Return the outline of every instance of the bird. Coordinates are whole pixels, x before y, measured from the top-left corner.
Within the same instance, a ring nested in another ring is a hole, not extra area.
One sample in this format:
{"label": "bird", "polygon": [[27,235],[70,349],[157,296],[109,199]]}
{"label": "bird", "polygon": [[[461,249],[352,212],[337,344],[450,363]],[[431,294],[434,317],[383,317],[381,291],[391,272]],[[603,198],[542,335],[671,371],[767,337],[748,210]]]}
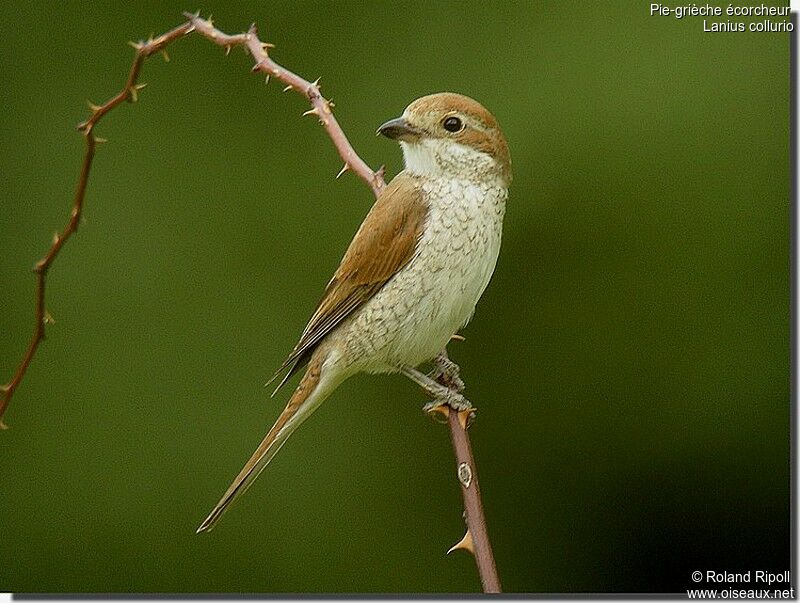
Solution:
{"label": "bird", "polygon": [[376,133],[397,141],[402,149],[405,167],[384,187],[356,233],[299,340],[273,378],[283,375],[276,392],[297,372],[306,369],[282,413],[197,532],[210,531],[234,501],[243,495],[296,429],[348,378],[358,373],[400,373],[414,380],[434,399],[424,407],[430,411],[443,404],[461,410],[471,406],[457,388],[447,388],[416,368],[436,358],[444,372],[455,367],[444,351],[451,338],[470,321],[479,300],[493,275],[500,249],[503,223],[512,174],[509,147],[497,121],[479,102],[460,94],[445,92],[420,97],[408,105],[400,117],[384,122]]}

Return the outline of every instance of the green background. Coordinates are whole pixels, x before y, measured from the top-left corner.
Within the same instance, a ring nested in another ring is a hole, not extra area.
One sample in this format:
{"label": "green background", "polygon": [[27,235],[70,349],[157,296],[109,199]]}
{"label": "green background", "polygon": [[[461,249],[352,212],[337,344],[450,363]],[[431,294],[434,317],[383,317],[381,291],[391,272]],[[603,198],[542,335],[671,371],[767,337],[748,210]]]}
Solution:
{"label": "green background", "polygon": [[[2,7],[0,179],[0,378],[11,376],[32,330],[33,265],[67,217],[83,148],[73,126],[87,115],[85,100],[104,101],[122,85],[133,52],[124,42],[177,26],[183,9],[203,8],[224,31],[239,32],[255,19],[279,63],[321,83],[351,141],[369,164],[401,170],[401,151],[374,129],[422,94],[451,89],[477,98],[497,116],[509,140],[515,172],[499,265],[463,342],[450,346],[480,414],[471,432],[497,564],[507,592],[684,591],[694,570],[787,570],[789,550],[789,35],[702,33],[702,19],[651,18],[645,2],[219,2],[199,6],[170,2],[10,3]],[[353,377],[329,399],[213,533],[193,533],[285,404],[286,393],[271,401],[262,385],[290,350],[373,198],[352,174],[333,180],[341,163],[302,98],[249,73],[251,62],[240,49],[228,56],[201,38],[190,37],[170,47],[170,64],[155,56],[145,67],[141,102],[117,108],[97,130],[111,141],[99,150],[86,201],[85,222],[58,259],[48,281],[48,308],[56,320],[5,417],[11,429],[0,434],[0,591],[331,591],[475,592],[481,586],[468,553],[443,554],[462,535],[461,502],[447,430],[422,416],[419,389],[397,376]]]}

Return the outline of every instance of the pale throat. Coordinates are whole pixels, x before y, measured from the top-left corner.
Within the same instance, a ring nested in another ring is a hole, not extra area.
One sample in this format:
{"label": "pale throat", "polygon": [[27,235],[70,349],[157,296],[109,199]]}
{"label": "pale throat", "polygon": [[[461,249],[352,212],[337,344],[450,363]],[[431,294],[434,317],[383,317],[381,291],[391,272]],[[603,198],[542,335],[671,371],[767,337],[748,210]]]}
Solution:
{"label": "pale throat", "polygon": [[462,144],[447,140],[425,138],[415,142],[400,141],[403,152],[406,171],[415,175],[430,178],[450,178],[484,182],[500,178],[502,170],[493,157],[487,154]]}

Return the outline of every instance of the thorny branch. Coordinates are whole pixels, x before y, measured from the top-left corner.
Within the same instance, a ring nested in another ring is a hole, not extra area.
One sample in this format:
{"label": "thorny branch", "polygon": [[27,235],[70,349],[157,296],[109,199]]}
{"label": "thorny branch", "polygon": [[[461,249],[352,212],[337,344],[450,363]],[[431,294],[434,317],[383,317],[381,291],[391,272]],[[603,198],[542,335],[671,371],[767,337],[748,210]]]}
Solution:
{"label": "thorny branch", "polygon": [[[377,197],[385,185],[383,166],[375,172],[358,156],[332,113],[333,103],[321,96],[319,80],[310,82],[273,61],[267,51],[274,45],[260,41],[254,24],[244,33],[229,35],[215,28],[211,19],[203,19],[196,13],[185,13],[186,22],[160,36],[131,44],[136,52],[125,84],[117,94],[101,105],[90,104],[91,116],[77,126],[85,140],[85,150],[69,219],[63,230],[55,235],[49,249],[33,268],[36,278],[34,331],[22,360],[10,381],[0,387],[0,429],[7,429],[2,419],[15,392],[24,377],[40,343],[45,337],[45,327],[53,321],[46,308],[45,288],[48,271],[66,242],[77,230],[80,223],[89,176],[97,145],[106,141],[94,134],[94,128],[106,114],[125,101],[136,102],[140,91],[146,86],[138,81],[144,60],[161,51],[167,61],[166,46],[194,31],[229,51],[234,46],[243,46],[256,61],[252,71],[263,73],[285,84],[284,91],[292,90],[305,96],[313,108],[303,114],[317,116],[345,164],[336,177],[350,170],[360,177]],[[464,513],[468,529],[465,538],[451,549],[464,548],[474,553],[485,592],[501,592],[485,523],[474,461],[467,431],[469,414],[446,409],[456,459],[457,475],[460,481],[465,505]],[[452,388],[458,386],[441,377],[440,382]]]}
{"label": "thorny branch", "polygon": [[45,336],[45,326],[53,321],[46,309],[45,290],[47,272],[66,242],[77,230],[80,223],[88,180],[97,144],[106,141],[96,136],[93,131],[96,124],[111,110],[126,100],[133,102],[137,100],[139,91],[145,86],[137,83],[139,74],[144,60],[154,53],[160,51],[171,42],[189,33],[193,27],[190,21],[150,41],[136,45],[136,54],[126,82],[121,91],[101,106],[90,104],[92,113],[89,119],[77,125],[85,139],[85,152],[79,176],[69,220],[63,231],[54,236],[50,247],[46,253],[35,265],[33,269],[36,276],[35,326],[34,331],[23,358],[11,380],[0,387],[0,429],[8,428],[2,420],[13,395],[23,378],[32,360],[39,345]]}
{"label": "thorny branch", "polygon": [[245,34],[229,35],[215,28],[211,20],[199,18],[199,14],[184,13],[188,21],[170,31],[150,40],[130,43],[136,53],[125,85],[116,95],[101,105],[90,104],[91,116],[77,126],[85,140],[85,152],[69,220],[63,231],[55,235],[50,248],[33,269],[36,275],[35,310],[35,324],[33,334],[22,360],[10,381],[0,387],[0,429],[7,429],[3,417],[14,394],[21,382],[41,342],[45,337],[45,326],[53,321],[46,309],[45,287],[47,272],[65,243],[77,230],[80,222],[89,175],[97,145],[106,141],[94,135],[94,128],[105,115],[125,101],[136,102],[140,92],[146,85],[137,82],[145,59],[160,51],[168,61],[165,48],[171,43],[195,31],[229,51],[233,46],[243,46],[255,60],[254,72],[262,72],[286,84],[285,91],[293,90],[305,96],[313,107],[303,115],[316,115],[327,132],[344,163],[337,177],[350,169],[366,182],[377,197],[384,184],[382,168],[375,172],[358,156],[332,113],[333,104],[321,95],[318,81],[310,82],[277,64],[268,56],[267,51],[273,45],[260,41],[254,24]]}
{"label": "thorny branch", "polygon": [[[484,593],[498,593],[502,592],[487,528],[481,497],[476,465],[473,454],[470,439],[467,431],[476,412],[475,408],[460,411],[444,406],[434,408],[446,417],[449,426],[456,464],[456,475],[460,484],[464,505],[464,518],[467,525],[467,530],[462,540],[448,550],[448,554],[458,549],[469,550],[475,558]],[[443,360],[449,365],[449,370],[441,370],[437,381],[455,392],[462,392],[464,385],[459,376],[460,368],[447,357],[444,350],[434,362],[435,366]],[[464,339],[456,334],[453,339]]]}

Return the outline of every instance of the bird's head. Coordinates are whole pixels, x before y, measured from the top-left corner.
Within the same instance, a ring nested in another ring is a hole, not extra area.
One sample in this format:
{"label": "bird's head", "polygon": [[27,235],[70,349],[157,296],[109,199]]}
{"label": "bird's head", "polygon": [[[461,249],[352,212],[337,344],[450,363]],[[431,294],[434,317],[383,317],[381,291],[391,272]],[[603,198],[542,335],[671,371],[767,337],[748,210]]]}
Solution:
{"label": "bird's head", "polygon": [[504,136],[495,118],[482,105],[470,98],[456,93],[437,93],[417,99],[406,108],[401,117],[386,122],[378,129],[378,133],[398,141],[402,147],[407,171],[422,176],[463,178],[483,181],[499,179],[507,186],[511,181],[511,166],[509,150]]}

